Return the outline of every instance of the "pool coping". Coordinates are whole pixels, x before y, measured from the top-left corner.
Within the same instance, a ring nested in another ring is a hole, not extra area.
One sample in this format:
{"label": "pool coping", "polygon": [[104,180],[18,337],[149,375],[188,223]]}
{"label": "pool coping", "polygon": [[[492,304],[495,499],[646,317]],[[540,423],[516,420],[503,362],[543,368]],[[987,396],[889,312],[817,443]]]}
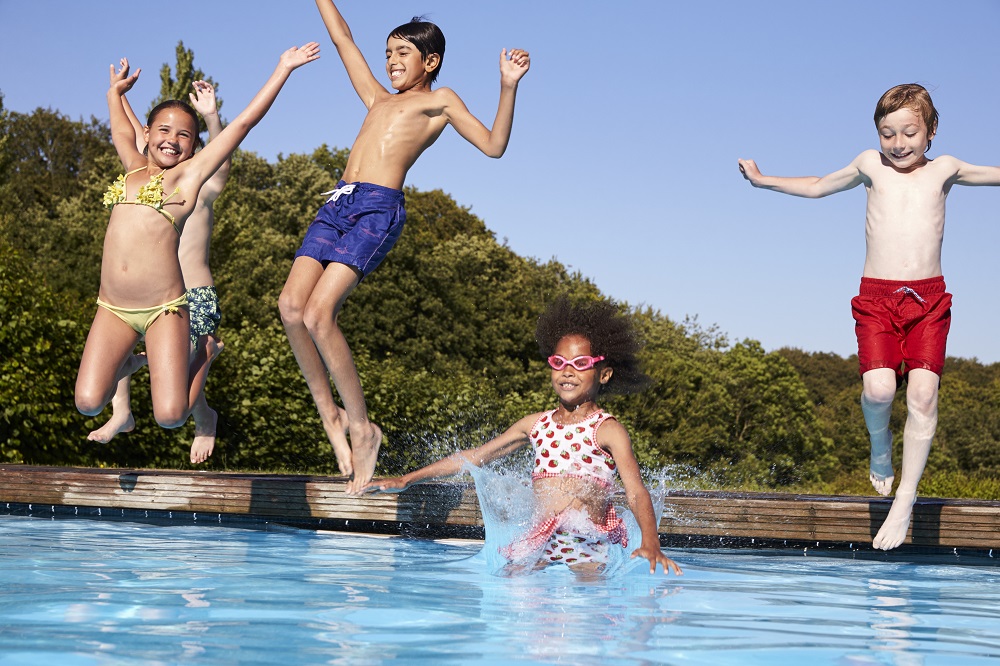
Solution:
{"label": "pool coping", "polygon": [[[421,484],[401,493],[347,496],[345,477],[140,469],[104,469],[0,464],[0,513],[27,515],[78,516],[134,519],[174,519],[233,524],[265,522],[302,528],[432,537],[483,538],[483,522],[474,488],[468,484]],[[891,504],[891,498],[684,490],[669,492],[659,530],[662,545],[670,547],[728,548],[764,548],[867,551]],[[1000,501],[921,497],[917,500],[906,542],[894,554],[964,554],[976,557],[1000,557]]]}

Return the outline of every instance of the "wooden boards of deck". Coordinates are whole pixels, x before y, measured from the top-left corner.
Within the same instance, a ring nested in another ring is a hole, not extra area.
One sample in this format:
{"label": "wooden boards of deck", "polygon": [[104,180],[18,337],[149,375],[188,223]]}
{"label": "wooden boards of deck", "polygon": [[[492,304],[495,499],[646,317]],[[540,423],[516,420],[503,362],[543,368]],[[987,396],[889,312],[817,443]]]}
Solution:
{"label": "wooden boards of deck", "polygon": [[[482,519],[473,487],[453,484],[425,484],[402,493],[349,497],[344,492],[346,479],[338,477],[173,471],[46,467],[0,464],[0,504],[79,507],[239,516],[306,527],[391,532],[422,531],[470,535],[482,534]],[[659,528],[662,539],[668,543],[729,546],[765,542],[798,546],[811,543],[870,544],[890,507],[890,499],[882,498],[692,491],[670,493]],[[997,549],[1000,557],[1000,502],[991,501],[920,498],[915,506],[907,543],[915,547]]]}

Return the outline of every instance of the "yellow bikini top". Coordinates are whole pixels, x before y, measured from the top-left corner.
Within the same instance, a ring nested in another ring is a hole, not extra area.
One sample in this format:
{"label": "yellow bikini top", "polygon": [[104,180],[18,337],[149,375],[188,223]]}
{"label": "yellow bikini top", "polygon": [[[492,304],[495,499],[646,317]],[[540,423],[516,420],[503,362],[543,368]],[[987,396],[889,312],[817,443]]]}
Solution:
{"label": "yellow bikini top", "polygon": [[118,204],[144,205],[153,208],[167,218],[176,231],[180,232],[171,213],[163,209],[163,205],[180,190],[177,186],[171,194],[165,198],[162,184],[163,172],[150,177],[148,182],[140,187],[134,201],[126,201],[126,181],[129,176],[148,167],[144,166],[121,175],[110,185],[103,198],[103,205],[107,208],[112,208]]}

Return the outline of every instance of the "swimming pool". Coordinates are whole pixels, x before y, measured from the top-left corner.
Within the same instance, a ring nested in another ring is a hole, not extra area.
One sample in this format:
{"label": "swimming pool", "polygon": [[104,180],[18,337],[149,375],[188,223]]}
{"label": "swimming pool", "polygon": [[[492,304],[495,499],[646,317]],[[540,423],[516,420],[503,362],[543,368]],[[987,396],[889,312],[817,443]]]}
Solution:
{"label": "swimming pool", "polygon": [[580,580],[561,566],[518,578],[490,575],[481,542],[440,542],[267,527],[254,529],[201,524],[157,525],[121,521],[0,517],[0,664],[377,664],[381,663],[474,664],[803,664],[983,664],[1000,662],[1000,570],[946,562],[878,562],[798,554],[700,550],[667,552],[685,568],[684,577],[649,576],[647,563],[637,562],[604,579]]}

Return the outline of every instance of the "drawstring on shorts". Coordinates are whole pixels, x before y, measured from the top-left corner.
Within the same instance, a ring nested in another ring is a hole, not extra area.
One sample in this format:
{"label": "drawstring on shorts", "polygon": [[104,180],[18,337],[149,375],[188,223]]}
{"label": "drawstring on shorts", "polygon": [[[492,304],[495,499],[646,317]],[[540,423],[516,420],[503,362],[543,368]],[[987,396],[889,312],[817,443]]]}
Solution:
{"label": "drawstring on shorts", "polygon": [[336,203],[341,196],[348,196],[347,201],[348,205],[353,204],[353,195],[357,186],[357,183],[351,183],[335,189],[333,190],[321,193],[322,196],[330,195],[326,203],[334,202]]}
{"label": "drawstring on shorts", "polygon": [[926,303],[925,299],[915,290],[908,286],[904,286],[897,289],[892,292],[894,294],[902,292],[904,296],[909,295],[913,297],[922,304]]}

